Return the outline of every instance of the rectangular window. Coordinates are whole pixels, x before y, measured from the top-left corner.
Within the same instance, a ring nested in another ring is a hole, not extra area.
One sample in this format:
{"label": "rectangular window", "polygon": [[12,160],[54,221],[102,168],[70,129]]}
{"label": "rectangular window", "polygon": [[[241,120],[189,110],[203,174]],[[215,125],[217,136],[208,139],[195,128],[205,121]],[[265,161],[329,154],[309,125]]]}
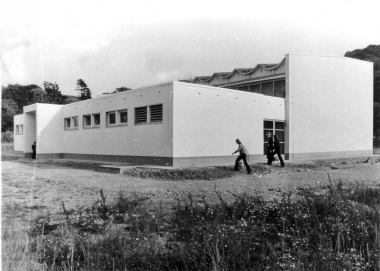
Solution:
{"label": "rectangular window", "polygon": [[260,88],[260,84],[256,84],[254,85],[250,85],[250,92],[257,93],[261,93]]}
{"label": "rectangular window", "polygon": [[160,105],[154,105],[150,106],[150,122],[162,122],[163,120],[163,108],[162,104],[158,104]]}
{"label": "rectangular window", "polygon": [[145,106],[146,107],[141,107],[135,108],[135,124],[142,124],[147,123],[147,107]]}
{"label": "rectangular window", "polygon": [[115,111],[113,112],[107,112],[107,125],[116,125],[116,113]]}
{"label": "rectangular window", "polygon": [[121,124],[127,124],[128,122],[128,114],[127,110],[122,110],[124,111],[119,111],[119,119]]}
{"label": "rectangular window", "polygon": [[263,83],[262,86],[262,94],[269,96],[274,96],[273,87],[273,82],[269,82],[267,83]]}
{"label": "rectangular window", "polygon": [[91,127],[91,115],[85,115],[83,118],[84,127]]}
{"label": "rectangular window", "polygon": [[20,128],[19,133],[22,134],[23,134],[23,125],[19,125]]}
{"label": "rectangular window", "polygon": [[282,81],[274,81],[274,96],[277,97],[285,98],[285,80],[280,80]]}
{"label": "rectangular window", "polygon": [[74,128],[78,128],[78,117],[74,117],[72,118],[73,122],[73,126]]}
{"label": "rectangular window", "polygon": [[23,132],[23,125],[16,125],[16,134],[22,134]]}
{"label": "rectangular window", "polygon": [[100,114],[93,114],[94,122],[94,126],[100,126]]}
{"label": "rectangular window", "polygon": [[70,129],[71,127],[71,118],[65,118],[65,129]]}

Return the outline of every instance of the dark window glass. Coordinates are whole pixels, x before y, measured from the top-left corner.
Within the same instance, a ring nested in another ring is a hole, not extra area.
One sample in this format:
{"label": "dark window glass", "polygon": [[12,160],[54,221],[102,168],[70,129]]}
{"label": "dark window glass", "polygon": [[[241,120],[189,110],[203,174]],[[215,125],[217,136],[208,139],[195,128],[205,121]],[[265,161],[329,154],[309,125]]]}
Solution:
{"label": "dark window glass", "polygon": [[150,106],[150,121],[153,122],[162,122],[163,120],[163,109],[162,104],[158,104],[160,105],[156,105]]}
{"label": "dark window glass", "polygon": [[279,142],[284,142],[285,137],[285,133],[284,131],[276,130],[275,131],[275,136],[276,134],[279,140]]}
{"label": "dark window glass", "polygon": [[273,89],[273,82],[269,82],[267,83],[263,83],[262,86],[262,94],[269,96],[274,96]]}
{"label": "dark window glass", "polygon": [[274,84],[274,96],[276,97],[280,97],[284,98],[285,96],[285,80],[280,80],[282,81],[275,81]]}
{"label": "dark window glass", "polygon": [[273,128],[273,121],[264,121],[264,128],[274,129]]}
{"label": "dark window glass", "polygon": [[73,127],[78,127],[78,117],[73,117]]}
{"label": "dark window glass", "polygon": [[[285,154],[285,143],[280,143],[280,149],[281,147],[280,152],[281,154]],[[282,158],[285,159],[285,157]]]}
{"label": "dark window glass", "polygon": [[66,119],[66,128],[70,128],[71,126],[71,122],[70,118],[66,118],[65,121]]}
{"label": "dark window glass", "polygon": [[120,113],[120,123],[127,123],[128,121],[128,115],[127,111],[123,111],[121,112]]}
{"label": "dark window glass", "polygon": [[237,88],[239,89],[237,90],[246,91],[248,92],[249,90],[249,86],[242,86]]}
{"label": "dark window glass", "polygon": [[138,124],[147,123],[147,108],[146,106],[144,107],[135,108],[135,123]]}
{"label": "dark window glass", "polygon": [[84,117],[85,122],[84,120],[85,127],[86,126],[91,126],[91,116],[89,115],[85,116]]}
{"label": "dark window glass", "polygon": [[257,93],[261,93],[260,88],[260,84],[255,84],[257,85],[250,85],[250,92]]}
{"label": "dark window glass", "polygon": [[283,122],[275,122],[275,129],[285,129],[285,123]]}
{"label": "dark window glass", "polygon": [[110,113],[108,113],[108,124],[116,124],[116,113],[114,112]]}
{"label": "dark window glass", "polygon": [[264,145],[264,150],[263,154],[266,155],[267,149],[267,143],[264,143],[263,147]]}
{"label": "dark window glass", "polygon": [[95,114],[93,115],[94,117],[94,125],[100,125],[100,114]]}

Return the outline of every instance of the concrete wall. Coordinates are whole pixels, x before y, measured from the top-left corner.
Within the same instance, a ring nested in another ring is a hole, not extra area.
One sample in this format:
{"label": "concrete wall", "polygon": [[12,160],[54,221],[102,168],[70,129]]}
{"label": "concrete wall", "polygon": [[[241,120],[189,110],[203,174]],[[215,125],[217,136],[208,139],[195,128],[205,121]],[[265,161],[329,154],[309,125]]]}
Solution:
{"label": "concrete wall", "polygon": [[14,151],[17,152],[24,152],[25,138],[25,133],[24,130],[22,134],[16,134],[16,125],[23,125],[23,130],[25,129],[24,122],[24,115],[22,114],[23,115],[18,115],[14,116]]}
{"label": "concrete wall", "polygon": [[49,157],[54,158],[58,158],[62,150],[63,116],[63,105],[43,104],[37,104],[36,116],[37,118],[37,152],[38,158],[45,158]]}
{"label": "concrete wall", "polygon": [[265,96],[260,94],[243,92],[227,89],[178,82],[174,82],[173,117],[173,156],[175,165],[188,164],[232,164],[237,157],[230,154],[238,148],[235,141],[238,137],[248,149],[251,158],[264,160],[263,149],[263,119],[285,120],[285,99]]}
{"label": "concrete wall", "polygon": [[[79,116],[79,129],[75,130],[63,130],[63,136],[62,151],[65,157],[73,157],[94,158],[108,160],[108,156],[123,157],[158,157],[169,158],[169,164],[173,153],[172,142],[172,135],[173,131],[172,118],[172,91],[173,87],[172,83],[163,84],[124,92],[77,103],[70,104],[63,107],[63,115],[61,120],[68,117]],[[157,104],[163,104],[163,123],[158,123],[134,125],[134,111],[135,107],[154,105]],[[128,126],[106,127],[106,112],[128,109]],[[100,128],[95,128],[83,129],[83,115],[92,114],[101,113],[101,123]],[[139,162],[145,162],[142,158]],[[63,122],[61,126],[63,129]]]}
{"label": "concrete wall", "polygon": [[294,55],[288,54],[286,58],[287,71],[286,75],[287,83],[286,104],[287,125],[286,136],[287,142],[286,152],[289,159],[341,156],[364,155],[372,153],[373,112],[373,63],[342,57],[323,57]]}

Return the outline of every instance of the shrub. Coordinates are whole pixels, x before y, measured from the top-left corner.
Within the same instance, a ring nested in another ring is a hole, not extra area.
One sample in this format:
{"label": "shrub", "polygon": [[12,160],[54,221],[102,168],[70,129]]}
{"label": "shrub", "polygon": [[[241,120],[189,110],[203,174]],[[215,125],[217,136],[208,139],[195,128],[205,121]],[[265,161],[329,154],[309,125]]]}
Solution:
{"label": "shrub", "polygon": [[9,131],[2,132],[1,135],[1,142],[8,143],[14,142],[13,141],[14,139],[13,132],[8,130]]}

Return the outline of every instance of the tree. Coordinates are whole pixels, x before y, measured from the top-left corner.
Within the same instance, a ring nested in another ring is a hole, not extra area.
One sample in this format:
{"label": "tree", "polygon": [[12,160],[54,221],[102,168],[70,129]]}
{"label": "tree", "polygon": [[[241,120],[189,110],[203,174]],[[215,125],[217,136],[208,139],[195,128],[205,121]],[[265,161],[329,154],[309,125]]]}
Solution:
{"label": "tree", "polygon": [[80,101],[79,100],[79,99],[75,97],[69,97],[65,99],[64,98],[63,104],[68,104],[72,103]]}
{"label": "tree", "polygon": [[31,98],[30,100],[31,104],[38,103],[44,103],[45,101],[46,93],[43,89],[39,88],[35,88],[30,91],[31,93]]}
{"label": "tree", "polygon": [[91,99],[91,92],[86,83],[81,79],[80,79],[78,80],[77,81],[77,87],[79,87],[75,90],[79,91],[79,96],[80,100],[84,100]]}
{"label": "tree", "polygon": [[43,89],[44,89],[46,93],[45,98],[45,103],[56,104],[62,104],[63,102],[63,96],[59,89],[59,87],[57,83],[51,83],[46,81],[44,82],[43,83]]}
{"label": "tree", "polygon": [[18,110],[18,108],[17,104],[14,100],[10,99],[2,99],[1,118],[2,122],[2,126],[1,128],[2,132],[9,130],[13,131],[13,117],[17,114]]}
{"label": "tree", "polygon": [[16,102],[18,108],[17,113],[22,113],[23,107],[29,105],[33,103],[32,101],[34,96],[34,94],[31,90],[38,88],[41,88],[38,86],[33,84],[24,86],[16,84],[12,85],[10,84],[6,87],[2,87],[2,99],[11,99],[15,102]]}

